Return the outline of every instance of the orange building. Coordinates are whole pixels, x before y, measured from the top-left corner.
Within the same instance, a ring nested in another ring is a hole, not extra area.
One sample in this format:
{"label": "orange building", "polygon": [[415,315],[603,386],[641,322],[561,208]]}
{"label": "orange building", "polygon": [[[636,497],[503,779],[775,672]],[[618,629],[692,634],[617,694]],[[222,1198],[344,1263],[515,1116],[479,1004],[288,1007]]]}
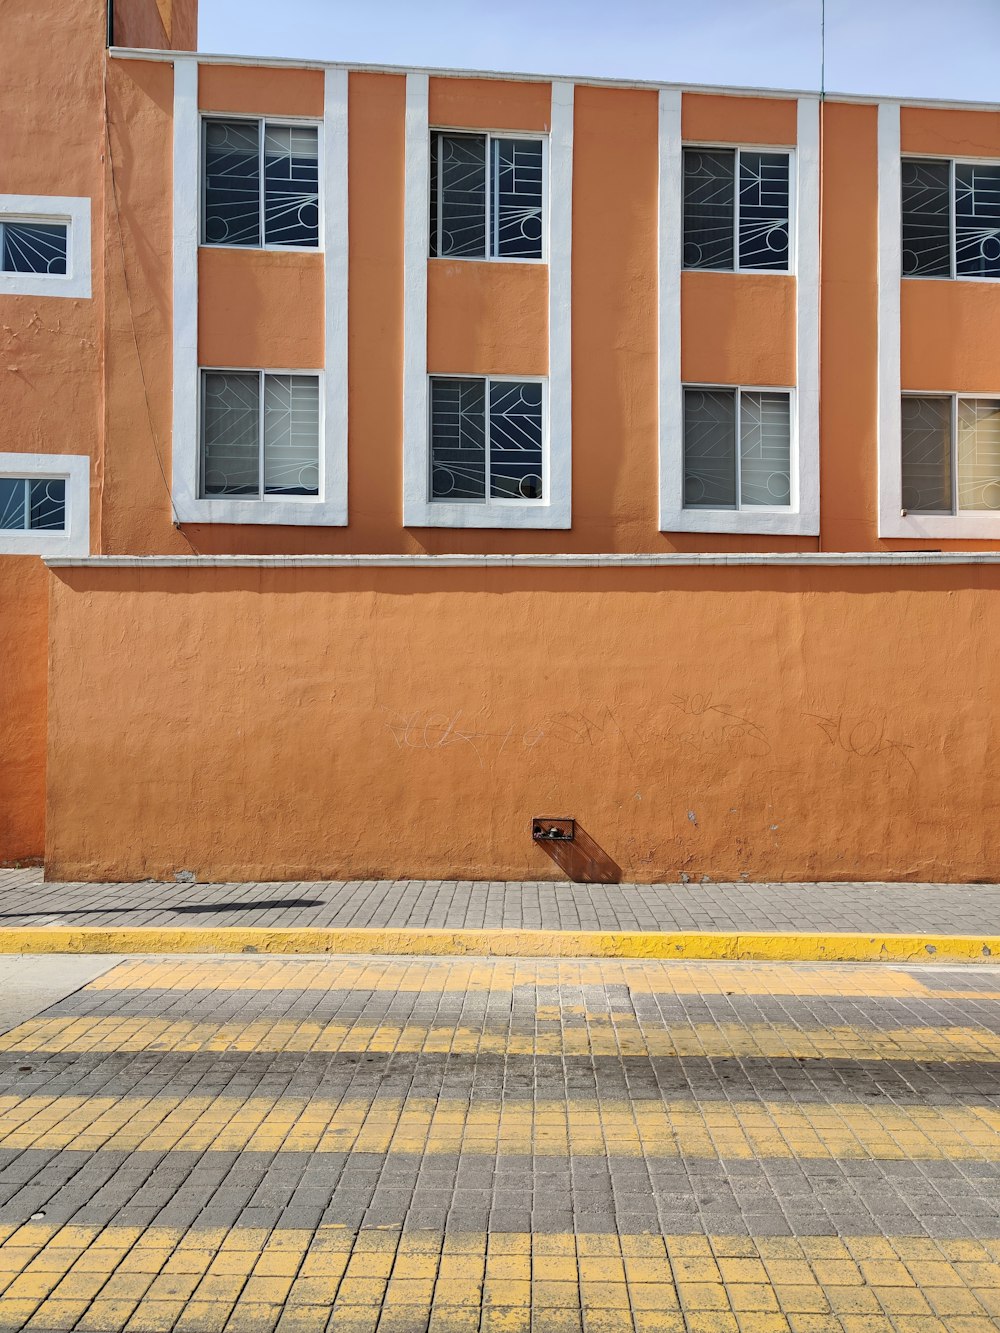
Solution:
{"label": "orange building", "polygon": [[[434,878],[997,879],[997,594],[1000,552],[1000,111],[998,107],[196,55],[196,0],[71,0],[20,0],[0,54],[0,862],[43,857],[52,878]],[[533,817],[576,819],[572,846],[533,842]]]}

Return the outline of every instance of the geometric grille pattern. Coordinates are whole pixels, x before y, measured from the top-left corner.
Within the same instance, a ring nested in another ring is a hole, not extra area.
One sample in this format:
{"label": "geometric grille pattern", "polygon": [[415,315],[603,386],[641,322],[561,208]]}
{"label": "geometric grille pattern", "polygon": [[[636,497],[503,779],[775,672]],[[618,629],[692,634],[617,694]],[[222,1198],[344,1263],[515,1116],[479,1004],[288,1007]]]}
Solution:
{"label": "geometric grille pattern", "polygon": [[1000,163],[958,162],[938,159],[904,159],[902,163],[902,273],[907,276],[942,277],[1000,277]]}
{"label": "geometric grille pattern", "polygon": [[543,171],[543,145],[540,139],[502,138],[484,135],[434,133],[431,138],[430,223],[430,252],[432,257],[463,256],[469,257],[538,259],[542,257]]}
{"label": "geometric grille pattern", "polygon": [[1000,400],[980,398],[956,398],[944,395],[919,397],[905,394],[902,399],[902,507],[908,511],[946,513],[1000,510]]}
{"label": "geometric grille pattern", "polygon": [[455,501],[540,500],[543,496],[543,454],[542,385],[538,382],[435,377],[431,379],[431,447],[432,459],[431,498]]}
{"label": "geometric grille pattern", "polygon": [[63,275],[67,273],[68,230],[67,224],[51,224],[20,222],[0,223],[0,271],[8,273],[29,273]]}
{"label": "geometric grille pattern", "polygon": [[783,392],[751,392],[728,388],[685,389],[684,466],[684,506],[695,509],[782,508],[790,505],[790,396]]}
{"label": "geometric grille pattern", "polygon": [[66,481],[61,479],[0,478],[0,530],[64,531],[66,515]]}
{"label": "geometric grille pattern", "polygon": [[259,247],[262,243],[275,246],[318,247],[319,200],[318,179],[318,129],[313,126],[280,126],[249,120],[210,120],[205,125],[204,208],[204,238],[206,244]]}
{"label": "geometric grille pattern", "polygon": [[316,375],[274,375],[257,372],[204,371],[203,376],[203,493],[204,497],[280,495],[314,496],[319,494],[319,383]]}
{"label": "geometric grille pattern", "polygon": [[790,195],[788,154],[729,149],[687,149],[684,153],[684,187],[683,210],[684,234],[683,260],[684,268],[722,270],[742,269],[787,271],[789,266],[789,221]]}

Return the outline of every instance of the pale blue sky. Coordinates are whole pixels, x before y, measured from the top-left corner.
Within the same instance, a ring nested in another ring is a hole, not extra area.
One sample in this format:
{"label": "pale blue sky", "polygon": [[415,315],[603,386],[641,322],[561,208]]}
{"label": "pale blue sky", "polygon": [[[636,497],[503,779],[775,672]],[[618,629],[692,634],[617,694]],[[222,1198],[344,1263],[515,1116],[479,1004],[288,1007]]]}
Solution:
{"label": "pale blue sky", "polygon": [[[201,0],[200,49],[204,51],[394,64],[546,72],[698,83],[818,88],[820,59],[819,18],[821,0],[496,0],[489,4],[474,0]],[[1000,102],[1000,0],[827,0],[827,90]]]}

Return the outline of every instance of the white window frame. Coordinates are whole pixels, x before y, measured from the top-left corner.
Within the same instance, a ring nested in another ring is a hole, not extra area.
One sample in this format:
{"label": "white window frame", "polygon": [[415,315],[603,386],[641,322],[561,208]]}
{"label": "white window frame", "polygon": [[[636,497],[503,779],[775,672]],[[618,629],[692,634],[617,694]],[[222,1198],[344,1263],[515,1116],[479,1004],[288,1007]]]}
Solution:
{"label": "white window frame", "polygon": [[0,457],[0,479],[63,480],[66,484],[66,510],[65,527],[62,531],[31,529],[0,529],[0,555],[26,555],[46,557],[87,557],[90,553],[90,457],[82,455],[65,455],[2,453]]}
{"label": "white window frame", "polygon": [[[684,140],[682,145],[680,218],[681,222],[681,263],[683,272],[747,274],[761,276],[797,276],[797,193],[796,148],[779,145],[707,142]],[[683,261],[684,236],[683,231],[684,208],[683,191],[683,154],[687,151],[734,151],[736,155],[733,231],[734,239],[734,267],[721,269],[686,266]],[[787,156],[788,162],[789,203],[789,242],[788,265],[785,269],[768,269],[740,266],[739,228],[740,206],[739,200],[740,156],[744,152]]]}
{"label": "white window frame", "polygon": [[5,272],[0,269],[0,295],[45,296],[81,299],[90,299],[92,295],[91,218],[91,200],[87,197],[0,195],[0,224],[17,223],[44,225],[65,225],[67,229],[67,274]]}
{"label": "white window frame", "polygon": [[[451,255],[431,254],[428,246],[428,261],[522,264],[548,264],[549,229],[548,225],[549,205],[549,134],[544,132],[489,130],[460,127],[433,126],[430,131],[431,138],[441,135],[459,135],[486,139],[487,181],[485,211],[487,250],[486,255]],[[534,141],[542,143],[542,229],[540,257],[499,256],[490,254],[489,249],[492,238],[492,142],[497,139]],[[439,153],[438,199],[440,216],[441,185]],[[434,219],[438,224],[438,237],[440,238],[439,219]]]}
{"label": "white window frame", "polygon": [[[900,171],[906,162],[935,161],[949,163],[949,196],[950,204],[949,221],[950,273],[946,275],[938,274],[908,274],[900,271],[901,281],[944,281],[949,282],[994,283],[1000,282],[1000,274],[990,275],[958,274],[957,269],[956,165],[990,165],[1000,167],[1000,158],[964,156],[958,158],[945,154],[923,153],[905,153],[900,155]],[[900,181],[900,256],[902,256],[902,190]]]}
{"label": "white window frame", "polygon": [[[193,481],[190,492],[173,497],[178,521],[236,524],[305,525],[335,525],[343,522],[337,501],[327,498],[331,468],[337,466],[330,456],[326,427],[326,398],[323,371],[312,368],[243,367],[206,365],[199,367],[197,392],[198,414],[195,442],[187,471]],[[261,384],[259,433],[263,431],[263,378],[269,375],[288,375],[316,377],[319,393],[319,438],[318,442],[319,492],[318,496],[263,496],[259,498],[203,495],[204,378],[206,373],[259,375]]]}
{"label": "white window frame", "polygon": [[[918,530],[906,535],[962,538],[1000,536],[1000,510],[958,509],[958,403],[964,400],[973,401],[987,399],[1000,400],[1000,393],[966,393],[936,390],[903,390],[899,398],[928,398],[948,401],[950,421],[950,453],[953,507],[951,511],[911,511],[902,509],[902,426],[899,435],[898,463],[900,506],[900,521]],[[974,527],[983,531],[968,531]]]}
{"label": "white window frame", "polygon": [[[682,431],[680,455],[680,483],[683,514],[707,519],[712,526],[696,527],[696,531],[730,531],[728,526],[714,526],[719,515],[731,520],[752,517],[760,520],[753,524],[753,531],[775,532],[781,530],[771,526],[772,520],[783,520],[797,514],[799,481],[798,476],[798,418],[795,387],[780,385],[743,385],[716,382],[708,383],[683,381],[681,388],[682,408],[687,390],[734,391],[736,395],[736,486],[737,504],[733,507],[695,507],[683,505],[685,458],[684,448],[686,432]],[[790,504],[785,506],[743,506],[739,503],[741,470],[740,450],[742,426],[740,412],[740,399],[743,394],[785,394],[789,401],[789,466]]]}
{"label": "white window frame", "polygon": [[[206,249],[243,251],[312,254],[323,253],[325,249],[325,203],[324,122],[315,118],[253,115],[244,113],[200,112],[199,118],[199,246]],[[238,121],[257,124],[259,128],[260,184],[259,200],[261,241],[259,245],[236,245],[206,240],[206,140],[208,123]],[[264,139],[267,126],[278,128],[314,128],[317,132],[318,189],[318,242],[316,246],[300,246],[269,244],[265,242],[265,202],[266,184],[264,166]]]}
{"label": "white window frame", "polygon": [[[547,503],[550,486],[549,413],[548,381],[545,377],[525,375],[478,375],[465,373],[453,374],[435,373],[428,375],[427,468],[426,495],[428,504],[436,510],[441,509],[463,514],[470,509],[479,510],[492,508],[509,510],[544,509]],[[486,488],[483,500],[471,499],[453,500],[432,498],[433,450],[433,411],[431,382],[435,380],[453,380],[458,379],[484,382],[485,388],[485,414]],[[495,382],[541,384],[542,395],[542,498],[534,500],[517,497],[490,497],[490,385]],[[469,522],[463,526],[475,526]]]}

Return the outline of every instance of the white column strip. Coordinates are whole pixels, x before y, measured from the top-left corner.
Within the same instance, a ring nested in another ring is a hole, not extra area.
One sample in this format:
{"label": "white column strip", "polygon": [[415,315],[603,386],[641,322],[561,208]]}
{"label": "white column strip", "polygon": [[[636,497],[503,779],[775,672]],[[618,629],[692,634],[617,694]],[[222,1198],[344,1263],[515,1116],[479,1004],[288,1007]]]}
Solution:
{"label": "white column strip", "polygon": [[346,525],[348,518],[348,314],[349,250],[348,71],[329,68],[325,72],[323,151],[323,219],[325,262],[325,355],[322,490],[326,520],[331,525]]}
{"label": "white column strip", "polygon": [[548,449],[550,497],[545,525],[549,528],[569,528],[572,524],[572,252],[574,124],[574,84],[556,80],[551,86],[551,117],[549,147],[549,311],[549,394]]}
{"label": "white column strip", "polygon": [[173,352],[172,494],[176,513],[182,520],[198,498],[198,270],[200,145],[198,103],[198,60],[180,57],[174,63],[172,308]]}
{"label": "white column strip", "polygon": [[797,102],[797,183],[795,208],[797,319],[796,361],[797,445],[796,458],[797,486],[793,482],[792,497],[798,496],[799,526],[800,534],[818,534],[820,530],[820,111],[818,98],[802,97]]}
{"label": "white column strip", "polygon": [[659,94],[658,260],[658,424],[659,446],[659,529],[665,531],[676,525],[683,506],[683,398],[681,378],[681,283],[682,261],[682,94],[676,90],[661,90]]}
{"label": "white column strip", "polygon": [[429,80],[426,74],[412,73],[406,75],[405,131],[405,179],[403,263],[403,525],[419,525],[424,518],[427,507],[429,465],[428,448],[427,341],[427,267],[429,252]]}
{"label": "white column strip", "polygon": [[879,536],[913,535],[901,521],[901,377],[900,290],[902,270],[901,163],[900,107],[897,103],[881,102],[878,107],[878,446],[879,472]]}

